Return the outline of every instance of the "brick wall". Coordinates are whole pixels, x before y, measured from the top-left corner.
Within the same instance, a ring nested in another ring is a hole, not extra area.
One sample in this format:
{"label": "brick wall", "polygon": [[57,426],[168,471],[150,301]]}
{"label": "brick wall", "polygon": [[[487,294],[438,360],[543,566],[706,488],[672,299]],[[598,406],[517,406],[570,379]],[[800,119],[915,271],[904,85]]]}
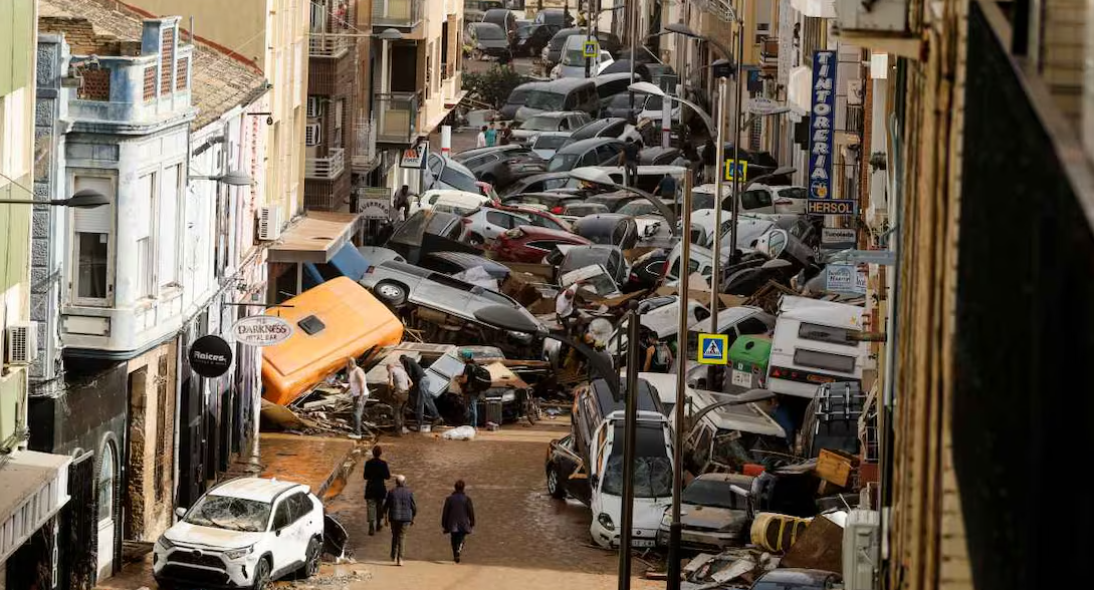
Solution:
{"label": "brick wall", "polygon": [[175,405],[174,393],[176,378],[174,361],[176,345],[172,342],[156,348],[128,363],[129,379],[129,438],[128,487],[124,503],[127,540],[153,540],[169,527],[173,519],[172,514],[174,427]]}
{"label": "brick wall", "polygon": [[87,100],[108,101],[110,97],[110,70],[106,69],[91,70],[85,69],[80,73],[83,79],[82,84],[77,93],[77,97],[81,99]]}
{"label": "brick wall", "polygon": [[181,91],[187,89],[187,84],[189,72],[189,64],[190,60],[188,57],[183,59],[179,59],[177,68],[176,81],[176,90]]}
{"label": "brick wall", "polygon": [[153,100],[156,96],[157,67],[153,66],[149,66],[144,69],[143,77],[143,100],[147,102]]}
{"label": "brick wall", "polygon": [[120,55],[124,53],[121,42],[113,36],[96,34],[90,21],[84,18],[74,17],[55,17],[41,16],[39,20],[39,33],[63,33],[73,55]]}
{"label": "brick wall", "polygon": [[175,36],[173,28],[165,28],[163,31],[161,50],[162,54],[161,62],[162,64],[160,78],[161,78],[160,91],[161,96],[167,95],[171,93],[173,88],[172,79],[172,75],[174,68],[174,38]]}

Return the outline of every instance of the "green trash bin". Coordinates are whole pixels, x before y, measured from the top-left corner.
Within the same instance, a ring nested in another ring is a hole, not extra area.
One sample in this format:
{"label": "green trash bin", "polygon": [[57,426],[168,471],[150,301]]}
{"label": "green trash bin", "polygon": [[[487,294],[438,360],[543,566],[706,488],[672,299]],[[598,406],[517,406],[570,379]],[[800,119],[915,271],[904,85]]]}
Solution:
{"label": "green trash bin", "polygon": [[771,338],[763,336],[740,336],[732,345],[729,350],[729,361],[732,368],[731,382],[734,386],[745,389],[760,389],[765,387],[769,360],[771,349]]}

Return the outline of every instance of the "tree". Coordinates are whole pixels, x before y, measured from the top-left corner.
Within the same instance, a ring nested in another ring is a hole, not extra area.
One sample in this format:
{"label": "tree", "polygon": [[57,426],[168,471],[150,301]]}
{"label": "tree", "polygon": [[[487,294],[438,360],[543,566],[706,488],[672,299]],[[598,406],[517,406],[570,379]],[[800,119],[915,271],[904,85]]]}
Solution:
{"label": "tree", "polygon": [[485,72],[477,73],[465,71],[463,77],[463,88],[468,91],[468,98],[483,103],[494,109],[500,109],[506,102],[514,88],[528,81],[526,77],[519,74],[512,67],[503,67],[495,65]]}

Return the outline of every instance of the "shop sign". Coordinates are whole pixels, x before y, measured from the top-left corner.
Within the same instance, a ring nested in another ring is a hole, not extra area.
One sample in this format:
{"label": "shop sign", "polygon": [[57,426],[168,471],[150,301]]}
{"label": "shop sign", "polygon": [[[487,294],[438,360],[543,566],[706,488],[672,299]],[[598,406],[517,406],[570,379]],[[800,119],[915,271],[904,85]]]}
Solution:
{"label": "shop sign", "polygon": [[198,339],[191,344],[188,356],[191,367],[198,375],[209,378],[216,378],[225,374],[231,367],[233,356],[231,347],[222,337],[215,335],[206,335]]}
{"label": "shop sign", "polygon": [[250,346],[263,347],[275,345],[285,341],[290,338],[293,333],[293,326],[280,317],[262,315],[243,317],[232,326],[232,333],[236,342]]}
{"label": "shop sign", "polygon": [[832,162],[836,72],[838,64],[835,51],[815,51],[813,60],[811,98],[809,176],[809,197],[816,199],[832,198]]}

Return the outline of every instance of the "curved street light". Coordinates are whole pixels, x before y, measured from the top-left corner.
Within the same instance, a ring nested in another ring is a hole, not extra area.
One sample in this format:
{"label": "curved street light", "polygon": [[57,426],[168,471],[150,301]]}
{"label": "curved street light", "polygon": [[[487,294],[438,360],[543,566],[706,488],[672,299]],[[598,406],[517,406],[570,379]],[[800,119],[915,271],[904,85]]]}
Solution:
{"label": "curved street light", "polygon": [[713,38],[701,35],[695,32],[683,23],[669,23],[663,27],[665,31],[678,34],[709,43],[717,49],[723,58],[732,62],[733,60],[732,53],[720,42]]}
{"label": "curved street light", "polygon": [[[717,137],[717,132],[714,123],[709,114],[698,105],[682,98],[676,97],[667,97],[672,100],[677,101],[691,108],[700,118],[706,127],[710,137]],[[660,87],[649,82],[637,82],[628,86],[628,90],[638,94],[646,94],[659,97],[663,99],[668,96]]]}
{"label": "curved street light", "polygon": [[46,205],[56,207],[66,207],[80,209],[89,209],[110,204],[110,198],[92,189],[83,189],[78,191],[71,197],[67,199],[37,200],[4,199],[0,200],[0,204],[19,204]]}
{"label": "curved street light", "polygon": [[569,176],[577,180],[608,187],[618,190],[630,192],[644,198],[656,207],[669,225],[672,235],[679,236],[681,231],[677,227],[677,215],[656,196],[640,189],[615,183],[607,173],[600,169],[589,167],[583,167],[571,170]]}

